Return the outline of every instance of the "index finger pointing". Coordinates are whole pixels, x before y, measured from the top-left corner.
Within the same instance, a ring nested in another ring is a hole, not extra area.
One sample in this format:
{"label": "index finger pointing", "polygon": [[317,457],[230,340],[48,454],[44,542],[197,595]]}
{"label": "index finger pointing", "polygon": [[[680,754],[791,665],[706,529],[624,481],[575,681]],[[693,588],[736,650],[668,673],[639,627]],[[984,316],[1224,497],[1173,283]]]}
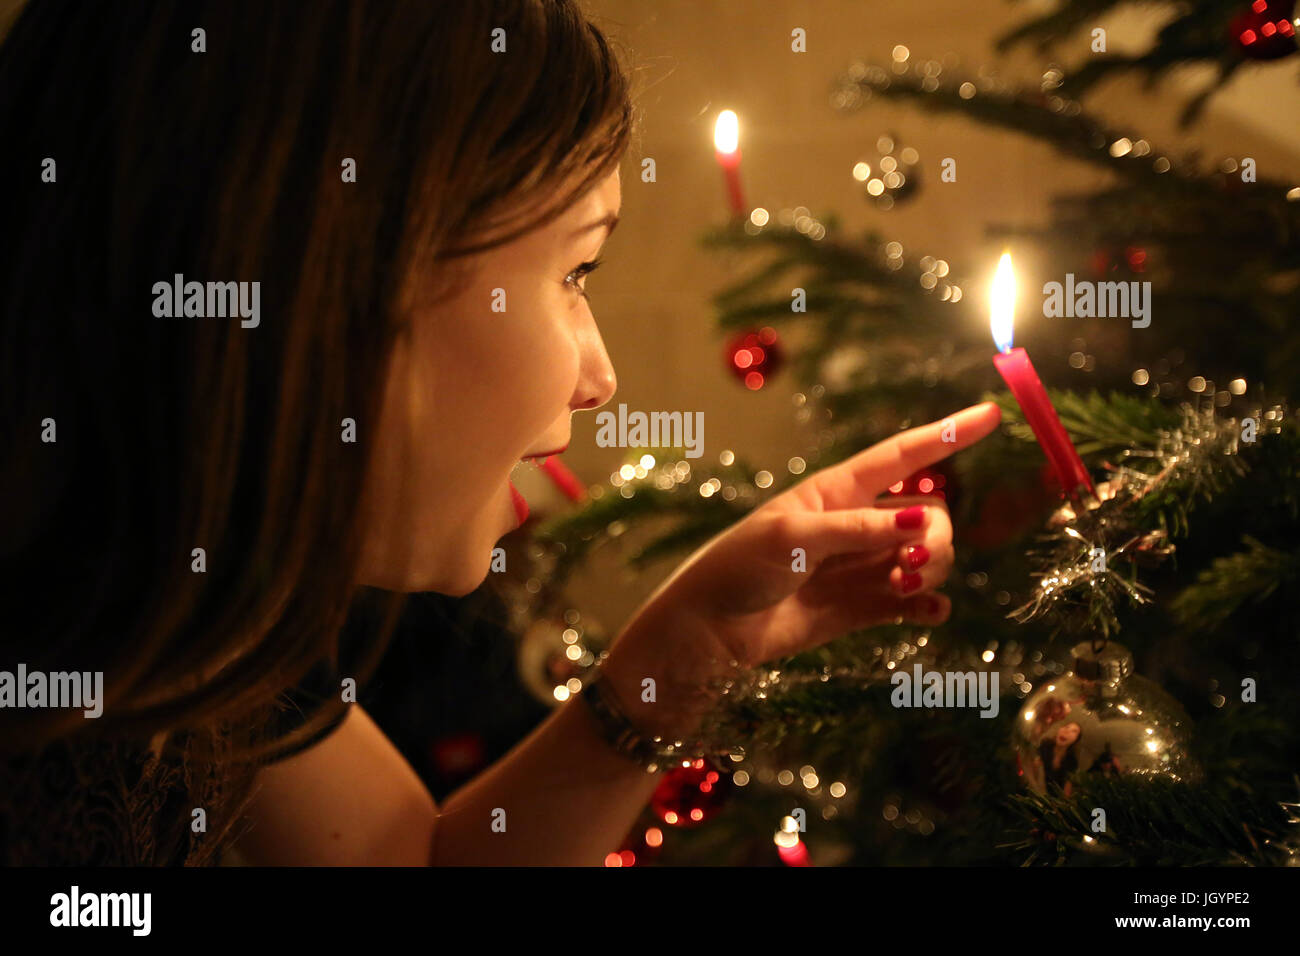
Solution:
{"label": "index finger pointing", "polygon": [[826,510],[861,506],[865,502],[873,500],[890,486],[919,470],[973,444],[993,431],[1001,420],[1000,408],[994,402],[985,402],[962,410],[941,420],[903,431],[870,447],[813,478]]}

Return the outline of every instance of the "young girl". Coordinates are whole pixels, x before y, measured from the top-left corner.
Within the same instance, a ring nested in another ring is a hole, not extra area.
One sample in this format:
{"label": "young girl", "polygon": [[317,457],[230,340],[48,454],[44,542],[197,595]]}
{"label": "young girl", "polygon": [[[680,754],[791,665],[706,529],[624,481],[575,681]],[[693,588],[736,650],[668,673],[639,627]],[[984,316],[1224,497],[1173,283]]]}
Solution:
{"label": "young girl", "polygon": [[[605,38],[569,0],[274,4],[225,0],[144,6],[34,0],[21,10],[0,49],[0,175],[8,190],[9,253],[0,263],[4,419],[1,672],[103,674],[102,717],[72,707],[1,708],[0,852],[8,863],[213,863],[232,852],[251,864],[597,864],[618,844],[653,790],[666,743],[694,732],[727,674],[883,621],[943,622],[951,605],[935,592],[952,565],[951,525],[941,501],[875,506],[888,485],[988,434],[999,420],[991,403],[894,437],[774,498],[695,553],[624,625],[598,677],[495,765],[438,806],[396,749],[342,687],[374,670],[404,592],[470,593],[485,579],[494,542],[523,522],[527,507],[508,479],[517,462],[565,448],[572,414],[607,403],[616,381],[583,289],[621,209],[620,165],[634,127],[627,81]],[[338,640],[362,593],[392,596],[364,607],[372,638],[362,660],[343,663]],[[334,691],[296,727],[281,711],[314,674],[329,674]],[[807,571],[792,571],[794,548],[807,552]]]}

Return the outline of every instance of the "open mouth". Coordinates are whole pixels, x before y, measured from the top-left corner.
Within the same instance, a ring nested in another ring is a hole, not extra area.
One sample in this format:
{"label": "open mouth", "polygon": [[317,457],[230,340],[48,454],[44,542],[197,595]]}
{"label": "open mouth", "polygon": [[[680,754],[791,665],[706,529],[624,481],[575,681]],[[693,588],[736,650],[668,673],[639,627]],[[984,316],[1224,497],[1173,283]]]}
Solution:
{"label": "open mouth", "polygon": [[[512,476],[517,475],[520,467],[527,463],[544,473],[559,491],[572,502],[579,502],[585,498],[586,491],[580,480],[556,457],[567,449],[567,444],[559,448],[527,455],[520,459],[512,469]],[[519,521],[521,525],[527,515],[527,503],[512,481],[510,488]]]}
{"label": "open mouth", "polygon": [[[542,470],[546,470],[546,459],[559,454],[566,450],[568,445],[562,447],[537,453],[526,455],[512,468],[512,475],[516,473],[518,468],[524,464],[529,463]],[[508,481],[509,488],[519,526],[525,522],[529,513],[529,507],[525,498],[512,481]]]}

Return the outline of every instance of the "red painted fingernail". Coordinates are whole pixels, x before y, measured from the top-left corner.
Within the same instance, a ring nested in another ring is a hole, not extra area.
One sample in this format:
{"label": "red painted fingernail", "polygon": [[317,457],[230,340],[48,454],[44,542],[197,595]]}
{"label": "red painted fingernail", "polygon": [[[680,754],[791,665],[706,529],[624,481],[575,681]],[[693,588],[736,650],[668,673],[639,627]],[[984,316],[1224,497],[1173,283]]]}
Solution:
{"label": "red painted fingernail", "polygon": [[895,518],[897,527],[901,529],[915,529],[920,528],[924,520],[925,508],[921,505],[913,505],[896,513]]}
{"label": "red painted fingernail", "polygon": [[922,578],[919,573],[911,572],[902,574],[901,583],[901,590],[906,593],[916,590],[921,586]]}
{"label": "red painted fingernail", "polygon": [[926,605],[928,614],[932,615],[938,615],[942,609],[942,602],[937,598],[932,596],[927,598]]}
{"label": "red painted fingernail", "polygon": [[929,550],[923,545],[909,546],[905,553],[908,566],[914,571],[922,566],[929,560],[930,554]]}

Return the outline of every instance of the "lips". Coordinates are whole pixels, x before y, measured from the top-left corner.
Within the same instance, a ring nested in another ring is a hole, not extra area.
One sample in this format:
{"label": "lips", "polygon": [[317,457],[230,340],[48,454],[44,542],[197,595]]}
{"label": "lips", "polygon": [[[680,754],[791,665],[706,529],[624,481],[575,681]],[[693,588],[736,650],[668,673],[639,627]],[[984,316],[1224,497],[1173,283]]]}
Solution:
{"label": "lips", "polygon": [[527,455],[520,459],[525,461],[537,459],[543,459],[563,453],[567,449],[568,445],[566,445],[556,449],[539,453]]}
{"label": "lips", "polygon": [[529,508],[526,500],[512,482],[508,482],[519,526],[523,524],[527,518],[529,513]]}

